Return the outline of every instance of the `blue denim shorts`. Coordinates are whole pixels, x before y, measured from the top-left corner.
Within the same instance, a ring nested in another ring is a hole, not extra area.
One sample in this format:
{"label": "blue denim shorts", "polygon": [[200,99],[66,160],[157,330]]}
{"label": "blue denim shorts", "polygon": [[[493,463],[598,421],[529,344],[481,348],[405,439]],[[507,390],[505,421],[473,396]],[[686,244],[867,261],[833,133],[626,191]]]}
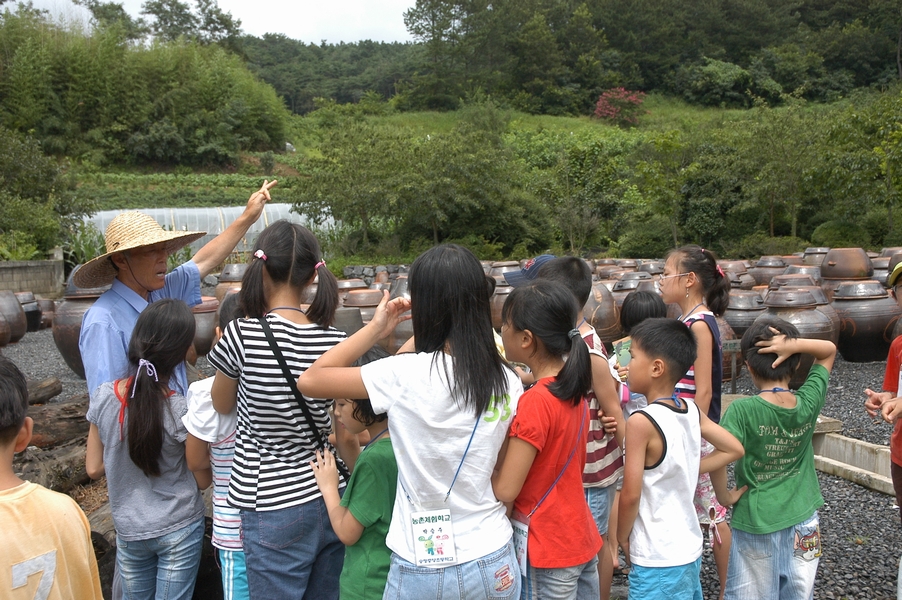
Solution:
{"label": "blue denim shorts", "polygon": [[199,520],[177,530],[156,538],[133,541],[117,540],[117,566],[121,577],[122,597],[125,600],[132,598],[164,598],[170,600],[189,600],[192,596],[202,553],[205,520],[202,515]]}
{"label": "blue denim shorts", "polygon": [[521,576],[511,540],[502,548],[481,558],[457,565],[440,568],[419,567],[393,553],[383,599],[412,600],[470,600],[476,598],[499,600],[512,600],[520,597]]}
{"label": "blue denim shorts", "polygon": [[612,484],[606,487],[598,487],[584,488],[586,499],[599,533],[599,535],[603,536],[607,535],[611,510],[614,501],[616,490],[616,484]]}
{"label": "blue denim shorts", "polygon": [[818,512],[802,523],[768,534],[752,534],[734,528],[725,591],[725,600],[750,600],[760,598],[772,598],[776,600],[810,600],[813,596],[813,591],[821,550]]}
{"label": "blue denim shorts", "polygon": [[536,568],[529,565],[522,584],[521,600],[543,600],[553,598],[566,598],[578,600],[596,600],[600,595],[598,568],[598,556],[593,556],[591,560],[584,564],[565,568]]}
{"label": "blue denim shorts", "polygon": [[[695,561],[685,565],[670,567],[643,567],[633,563],[629,576],[629,598],[637,598],[645,600],[703,600],[700,578],[701,556]],[[756,600],[761,600],[769,597],[763,596]]]}

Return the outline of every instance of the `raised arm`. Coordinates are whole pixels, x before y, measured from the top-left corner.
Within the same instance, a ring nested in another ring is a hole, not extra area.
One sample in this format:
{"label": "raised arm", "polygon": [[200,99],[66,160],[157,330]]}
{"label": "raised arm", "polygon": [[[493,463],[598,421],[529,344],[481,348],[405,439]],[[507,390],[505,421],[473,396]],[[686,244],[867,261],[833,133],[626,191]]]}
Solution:
{"label": "raised arm", "polygon": [[[836,346],[828,340],[811,339],[805,338],[787,339],[785,335],[775,335],[772,339],[760,341],[755,345],[759,347],[758,354],[768,353],[777,355],[773,364],[774,368],[794,354],[808,354],[814,357],[816,363],[831,371],[836,356]],[[775,329],[771,330],[776,333]]]}
{"label": "raised arm", "polygon": [[368,397],[359,368],[349,366],[380,340],[390,334],[398,323],[409,318],[405,313],[410,309],[410,301],[404,298],[397,298],[389,301],[388,291],[384,291],[384,295],[371,321],[347,339],[330,349],[314,362],[298,379],[298,389],[306,396],[320,398],[337,398],[364,399]]}
{"label": "raised arm", "polygon": [[270,189],[277,184],[277,180],[269,181],[265,180],[263,186],[251,195],[244,212],[221,233],[200,249],[192,258],[198,269],[202,278],[210,273],[223,262],[234,249],[250,228],[259,218],[267,201],[271,200]]}

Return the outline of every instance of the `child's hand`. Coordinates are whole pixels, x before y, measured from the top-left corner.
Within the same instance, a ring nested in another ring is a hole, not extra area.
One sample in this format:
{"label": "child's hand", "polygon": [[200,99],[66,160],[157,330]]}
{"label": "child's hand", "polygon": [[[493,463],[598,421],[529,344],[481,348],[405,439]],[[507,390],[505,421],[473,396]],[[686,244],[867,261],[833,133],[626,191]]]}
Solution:
{"label": "child's hand", "polygon": [[880,409],[881,415],[886,422],[893,423],[902,413],[902,398],[893,398],[895,399],[888,400],[883,403]]}
{"label": "child's hand", "polygon": [[733,506],[748,489],[747,485],[737,489],[735,488],[727,490],[725,495],[717,496],[717,499],[719,503],[726,507]]}
{"label": "child's hand", "polygon": [[625,383],[628,379],[629,373],[629,366],[620,366],[618,363],[617,369],[620,381]]}
{"label": "child's hand", "polygon": [[410,309],[410,300],[400,297],[389,300],[389,292],[386,290],[381,301],[377,307],[369,326],[375,327],[377,331],[377,338],[381,339],[391,334],[400,322],[411,319],[411,317],[408,313]]}
{"label": "child's hand", "polygon": [[326,451],[324,456],[318,449],[316,452],[316,460],[310,463],[318,486],[321,490],[324,488],[333,488],[337,489],[339,481],[338,472],[335,459],[331,452]]}
{"label": "child's hand", "polygon": [[611,416],[601,416],[600,420],[603,427],[605,433],[608,434],[615,435],[617,431],[617,425],[616,418]]}
{"label": "child's hand", "polygon": [[770,331],[776,335],[770,339],[760,341],[755,345],[759,347],[758,354],[768,353],[777,354],[777,358],[773,362],[772,367],[776,367],[797,352],[792,349],[791,341],[788,341],[785,335],[778,333],[780,332],[771,326]]}
{"label": "child's hand", "polygon": [[864,403],[864,407],[866,411],[872,418],[876,418],[881,411],[881,407],[888,401],[892,399],[892,393],[888,392],[884,392],[878,393],[868,388],[865,391],[867,398]]}

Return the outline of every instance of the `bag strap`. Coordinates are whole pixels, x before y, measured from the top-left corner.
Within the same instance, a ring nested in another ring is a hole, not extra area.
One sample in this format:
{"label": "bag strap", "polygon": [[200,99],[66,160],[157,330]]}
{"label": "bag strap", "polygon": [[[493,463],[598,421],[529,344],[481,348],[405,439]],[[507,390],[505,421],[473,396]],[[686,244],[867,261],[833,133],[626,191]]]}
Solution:
{"label": "bag strap", "polygon": [[[296,379],[291,372],[268,323],[265,316],[258,319],[272,351],[277,360],[297,403],[300,407],[307,422],[313,433],[317,450],[325,452],[325,442],[319,429],[317,428],[311,412],[306,400],[297,387]],[[350,479],[350,474],[344,463],[336,459],[336,467],[346,482]]]}

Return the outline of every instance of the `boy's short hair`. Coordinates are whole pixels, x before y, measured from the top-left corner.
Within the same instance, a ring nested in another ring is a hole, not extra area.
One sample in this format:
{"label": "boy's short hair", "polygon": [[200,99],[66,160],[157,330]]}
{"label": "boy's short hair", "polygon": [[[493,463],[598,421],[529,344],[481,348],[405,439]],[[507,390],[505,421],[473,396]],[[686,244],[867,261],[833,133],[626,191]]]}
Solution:
{"label": "boy's short hair", "polygon": [[625,297],[620,313],[620,324],[625,334],[629,335],[633,327],[645,320],[651,318],[663,318],[667,316],[667,307],[663,300],[658,294],[647,291],[634,290]]}
{"label": "boy's short hair", "polygon": [[[758,353],[757,342],[769,340],[778,335],[783,334],[789,339],[796,339],[800,337],[800,332],[794,325],[782,319],[774,317],[763,317],[756,320],[743,335],[741,341],[741,351],[752,374],[767,381],[781,381],[791,378],[801,362],[801,354],[797,353],[792,355],[776,367],[772,367],[777,355],[770,353]],[[779,333],[772,332],[771,328],[776,329]]]}
{"label": "boy's short hair", "polygon": [[694,363],[697,355],[697,344],[694,336],[688,326],[677,319],[669,318],[651,318],[643,321],[634,327],[631,333],[631,345],[636,346],[651,358],[662,360],[666,367],[666,376],[669,383],[675,385],[687,372]]}
{"label": "boy's short hair", "polygon": [[541,280],[546,280],[558,283],[569,289],[576,299],[581,311],[587,302],[592,289],[592,272],[585,260],[578,257],[565,256],[552,259],[545,263],[539,268],[536,279]]}
{"label": "boy's short hair", "polygon": [[224,332],[229,323],[237,319],[245,317],[240,302],[240,294],[236,293],[231,293],[225,295],[219,307],[218,327]]}
{"label": "boy's short hair", "polygon": [[[386,413],[375,414],[369,399],[356,399],[351,401],[353,405],[353,409],[352,414],[354,419],[366,426],[385,421],[388,418]],[[382,347],[377,344],[369,350],[352,364],[352,366],[358,367],[383,359],[392,355]]]}
{"label": "boy's short hair", "polygon": [[0,355],[0,445],[5,446],[14,440],[21,429],[27,415],[28,403],[28,391],[25,377],[15,364],[7,357]]}

